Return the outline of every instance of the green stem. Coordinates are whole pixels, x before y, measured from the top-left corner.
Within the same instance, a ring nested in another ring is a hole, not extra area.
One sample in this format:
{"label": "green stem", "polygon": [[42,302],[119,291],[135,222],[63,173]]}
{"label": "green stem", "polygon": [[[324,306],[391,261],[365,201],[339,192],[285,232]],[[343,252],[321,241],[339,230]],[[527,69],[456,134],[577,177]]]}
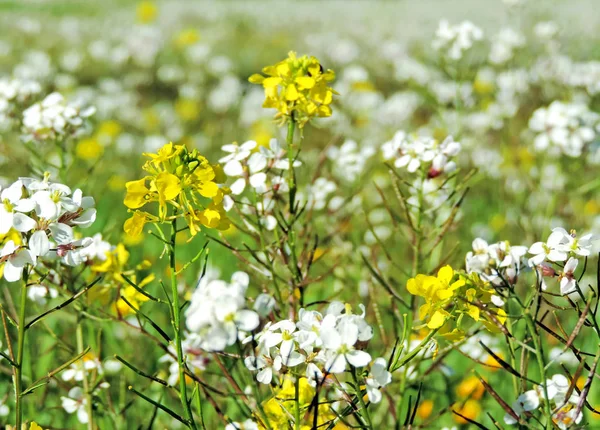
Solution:
{"label": "green stem", "polygon": [[528,330],[533,340],[537,362],[540,370],[540,376],[545,400],[544,405],[545,413],[547,417],[546,425],[546,429],[553,429],[552,420],[552,411],[550,405],[546,381],[546,373],[544,360],[539,337],[529,309],[525,309],[524,312]]}
{"label": "green stem", "polygon": [[290,211],[293,216],[295,212],[295,201],[296,187],[294,171],[293,167],[294,159],[294,147],[293,142],[294,138],[295,124],[293,117],[289,119],[288,125],[287,136],[286,141],[287,145],[289,169],[288,174],[289,199]]}
{"label": "green stem", "polygon": [[[412,278],[418,275],[421,268],[421,249],[423,236],[422,231],[424,196],[423,190],[425,178],[425,174],[422,174],[422,181],[418,190],[418,209],[414,231],[415,238],[414,243],[414,249],[412,273]],[[416,311],[416,300],[417,296],[412,295],[411,298],[411,309],[413,313]]]}
{"label": "green stem", "polygon": [[23,271],[23,281],[21,290],[18,329],[18,337],[17,356],[15,362],[16,365],[14,369],[15,404],[15,413],[16,429],[21,429],[23,417],[23,408],[21,395],[23,387],[22,386],[22,377],[23,361],[25,337],[25,314],[27,295],[28,273],[28,266]]}
{"label": "green stem", "polygon": [[[89,386],[87,371],[84,366],[83,370],[83,384],[84,394],[86,402],[86,409],[88,416],[88,422],[87,426],[88,430],[94,430],[93,418],[92,397]],[[76,331],[77,347],[77,352],[81,354],[84,350],[83,335],[83,329],[82,325],[81,316],[78,316],[78,322]],[[82,367],[84,365],[82,362]]]}
{"label": "green stem", "polygon": [[178,362],[179,378],[179,395],[188,423],[188,427],[195,430],[197,428],[194,420],[190,404],[188,403],[187,389],[185,377],[185,366],[182,345],[182,334],[180,321],[181,319],[180,314],[179,295],[177,286],[176,271],[176,257],[175,252],[177,228],[177,220],[175,217],[171,224],[171,233],[169,251],[169,260],[171,277],[172,299],[172,313],[173,319],[172,323],[175,333],[175,344]]}
{"label": "green stem", "polygon": [[372,430],[373,426],[371,419],[370,414],[365,403],[359,381],[356,373],[356,369],[352,366],[350,366],[352,375],[355,385],[357,396],[362,409],[364,411],[364,415],[368,424],[368,428]]}

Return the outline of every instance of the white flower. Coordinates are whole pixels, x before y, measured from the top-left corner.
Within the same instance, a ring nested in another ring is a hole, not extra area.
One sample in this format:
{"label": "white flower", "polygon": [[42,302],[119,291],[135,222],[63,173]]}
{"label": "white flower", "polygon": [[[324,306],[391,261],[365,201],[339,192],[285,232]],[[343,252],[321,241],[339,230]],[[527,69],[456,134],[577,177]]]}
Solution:
{"label": "white flower", "polygon": [[83,424],[87,424],[89,419],[87,411],[87,400],[83,394],[83,390],[78,387],[73,387],[68,393],[68,397],[61,396],[62,407],[67,413],[71,414],[76,413],[78,418],[79,422]]}
{"label": "white flower", "polygon": [[568,255],[563,248],[567,240],[564,229],[554,229],[546,242],[536,242],[529,248],[528,252],[535,255],[529,259],[529,264],[536,266],[547,260],[554,262],[561,262],[566,260]]}
{"label": "white flower", "polygon": [[369,400],[373,403],[379,403],[382,398],[382,393],[378,390],[392,382],[392,375],[387,369],[387,361],[383,358],[378,358],[372,363],[370,374],[366,379],[366,389]]}
{"label": "white flower", "polygon": [[249,356],[245,358],[244,362],[247,368],[252,371],[258,371],[256,378],[258,382],[265,384],[270,384],[272,380],[274,371],[276,374],[282,368],[282,359],[280,355],[277,355],[274,359],[264,356]]}
{"label": "white flower", "polygon": [[258,430],[259,428],[257,424],[253,421],[250,419],[246,419],[243,423],[235,422],[229,423],[225,428],[225,430]]}
{"label": "white flower", "polygon": [[327,315],[324,319],[321,331],[321,336],[323,347],[326,351],[327,360],[325,366],[326,371],[333,374],[345,372],[347,362],[354,367],[363,367],[369,364],[371,357],[367,352],[355,349],[354,346],[357,342],[359,337],[359,326],[349,319],[342,319],[336,324],[332,315]]}
{"label": "white flower", "polygon": [[452,60],[460,60],[464,52],[470,49],[475,41],[480,41],[483,37],[483,31],[468,20],[452,27],[447,20],[442,20],[439,24],[432,45],[435,50],[441,51]]}
{"label": "white flower", "polygon": [[9,240],[4,246],[0,252],[0,263],[4,263],[4,273],[3,275],[6,281],[11,282],[15,282],[20,280],[22,276],[24,268],[28,265],[33,266],[36,264],[36,256],[28,249],[24,247],[15,245],[14,241]]}
{"label": "white flower", "polygon": [[[516,401],[512,405],[512,410],[518,415],[535,410],[540,406],[540,398],[538,394],[535,390],[529,390],[519,396]],[[507,413],[504,417],[504,420],[506,424],[512,425],[517,423],[517,420],[511,415]]]}
{"label": "white flower", "polygon": [[48,296],[52,299],[56,298],[59,295],[56,289],[50,287],[46,287],[42,285],[30,285],[27,289],[27,295],[30,300],[36,303],[41,306],[45,305],[47,302],[47,298]]}
{"label": "white flower", "polygon": [[574,257],[570,257],[568,261],[565,264],[563,271],[559,277],[560,281],[560,290],[562,295],[568,295],[576,290],[576,280],[574,276],[574,272],[578,265],[579,261]]}
{"label": "white flower", "polygon": [[537,134],[534,140],[534,148],[539,151],[545,151],[553,155],[564,154],[571,157],[580,157],[586,145],[593,141],[596,135],[596,129],[600,116],[590,111],[585,105],[577,104],[566,104],[555,100],[546,108],[540,108],[535,111],[529,121],[529,128]]}
{"label": "white flower", "polygon": [[95,113],[95,108],[80,109],[77,105],[67,103],[61,94],[54,92],[47,96],[44,100],[29,107],[23,113],[23,130],[27,139],[42,141],[65,136],[67,133],[75,135],[81,134],[85,129],[85,125],[84,120]]}
{"label": "white flower", "polygon": [[221,280],[213,279],[208,275],[200,281],[192,296],[190,305],[186,311],[186,323],[189,330],[199,335],[201,348],[210,351],[220,351],[233,344],[243,332],[249,332],[255,329],[259,323],[259,317],[256,312],[245,308],[246,303],[245,292],[249,283],[249,276],[243,272],[237,272],[232,275],[230,283]]}
{"label": "white flower", "polygon": [[19,232],[26,232],[31,230],[36,227],[36,222],[30,217],[24,214],[33,210],[35,203],[30,199],[26,198],[22,198],[22,194],[23,183],[18,180],[9,187],[4,189],[0,194],[0,234],[6,234],[12,228]]}

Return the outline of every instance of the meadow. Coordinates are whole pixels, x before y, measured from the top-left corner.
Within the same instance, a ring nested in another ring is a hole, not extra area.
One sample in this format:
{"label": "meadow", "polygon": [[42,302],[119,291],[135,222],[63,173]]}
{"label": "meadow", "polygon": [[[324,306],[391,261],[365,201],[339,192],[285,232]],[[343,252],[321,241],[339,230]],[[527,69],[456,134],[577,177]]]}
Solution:
{"label": "meadow", "polygon": [[223,429],[227,430],[328,429],[600,429],[600,328],[598,318],[600,283],[600,53],[598,49],[600,21],[593,1],[512,0],[304,2],[78,1],[0,2],[0,345],[0,427],[10,429]]}

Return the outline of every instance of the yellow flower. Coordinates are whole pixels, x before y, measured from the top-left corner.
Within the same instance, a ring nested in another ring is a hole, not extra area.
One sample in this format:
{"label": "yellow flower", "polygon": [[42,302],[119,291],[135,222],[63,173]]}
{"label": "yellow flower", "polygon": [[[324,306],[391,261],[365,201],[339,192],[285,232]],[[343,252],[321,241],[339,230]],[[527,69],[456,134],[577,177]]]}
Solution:
{"label": "yellow flower", "polygon": [[431,414],[433,410],[434,405],[433,401],[429,400],[423,400],[419,405],[417,411],[417,416],[422,419],[427,419]]}
{"label": "yellow flower", "polygon": [[475,400],[479,400],[485,392],[485,388],[477,376],[471,375],[465,379],[460,383],[456,389],[456,394],[460,397],[466,398],[470,398]]}
{"label": "yellow flower", "polygon": [[280,118],[284,122],[291,118],[302,128],[312,117],[329,117],[332,113],[330,105],[336,92],[327,84],[335,79],[335,73],[331,70],[324,71],[318,60],[314,57],[303,56],[298,58],[295,52],[289,52],[288,58],[274,65],[265,67],[262,71],[265,76],[258,74],[250,75],[249,82],[262,85],[265,91],[265,100],[262,107],[278,109],[276,118]]}
{"label": "yellow flower", "polygon": [[101,123],[98,127],[97,136],[104,141],[111,141],[121,134],[122,128],[120,124],[116,121],[112,120],[108,120]]}
{"label": "yellow flower", "polygon": [[[463,416],[472,420],[476,420],[481,412],[481,407],[478,401],[470,399],[461,404],[455,405],[453,408],[453,410],[459,413]],[[460,424],[468,424],[468,421],[460,416],[453,413],[453,417],[456,422]]]}
{"label": "yellow flower", "polygon": [[[262,403],[262,407],[271,427],[279,429],[294,427],[294,414],[296,406],[295,397],[295,382],[290,378],[286,378],[283,382],[282,386],[274,391],[274,396]],[[299,380],[298,398],[301,420],[299,424],[301,429],[309,429],[313,428],[314,405],[311,409],[312,402],[315,394],[315,389],[311,386],[306,378],[302,377]],[[327,428],[328,424],[336,418],[335,414],[328,403],[322,403],[318,405],[317,420],[317,424],[319,428]],[[348,428],[345,424],[338,422],[332,428],[338,430],[344,430]],[[257,415],[260,430],[265,429],[261,424],[262,420],[260,414]]]}
{"label": "yellow flower", "polygon": [[144,23],[149,23],[153,22],[156,18],[158,11],[157,7],[154,2],[150,1],[143,1],[138,3],[136,13],[137,11],[137,17],[139,22]]}
{"label": "yellow flower", "polygon": [[88,138],[80,140],[76,146],[75,151],[77,157],[83,160],[94,160],[98,158],[103,153],[104,149],[100,144],[97,139],[93,138]]}
{"label": "yellow flower", "polygon": [[[220,166],[211,164],[195,150],[190,152],[182,145],[174,145],[169,142],[155,153],[144,153],[150,159],[144,163],[143,168],[150,175],[138,180],[126,182],[127,193],[123,202],[128,208],[135,210],[131,218],[125,222],[124,229],[129,236],[136,237],[141,233],[146,222],[163,222],[182,217],[187,223],[192,237],[198,232],[201,226],[224,230],[230,227],[230,223],[223,208],[223,199],[225,194],[230,192],[228,188],[219,186],[226,178]],[[137,210],[153,202],[158,202],[158,217],[147,211]]]}
{"label": "yellow flower", "polygon": [[[134,312],[128,304],[123,299],[123,298],[138,310],[141,304],[149,300],[146,296],[142,294],[132,286],[128,284],[127,286],[121,288],[120,293],[120,297],[114,305],[117,314],[123,317],[128,315]],[[151,274],[135,285],[141,288],[153,281],[155,278],[154,274]],[[131,278],[132,282],[136,282],[134,277]]]}
{"label": "yellow flower", "polygon": [[182,48],[193,44],[199,41],[200,36],[197,30],[193,29],[187,29],[180,32],[175,38],[174,42],[177,47]]}
{"label": "yellow flower", "polygon": [[451,281],[455,273],[453,269],[448,265],[441,268],[438,272],[437,277],[425,275],[418,275],[414,278],[409,279],[407,283],[407,289],[411,294],[423,297],[426,302],[419,309],[419,318],[424,321],[428,316],[427,326],[431,329],[436,329],[443,326],[447,318],[451,315],[443,308],[450,302],[455,290],[464,285],[464,280]]}
{"label": "yellow flower", "polygon": [[197,101],[191,99],[183,98],[179,98],[175,103],[175,110],[181,119],[185,121],[192,121],[198,118],[200,113],[200,107]]}
{"label": "yellow flower", "polygon": [[129,236],[133,238],[137,237],[142,233],[144,226],[147,222],[147,218],[144,212],[139,211],[135,211],[132,216],[132,217],[126,220],[124,226],[124,232]]}

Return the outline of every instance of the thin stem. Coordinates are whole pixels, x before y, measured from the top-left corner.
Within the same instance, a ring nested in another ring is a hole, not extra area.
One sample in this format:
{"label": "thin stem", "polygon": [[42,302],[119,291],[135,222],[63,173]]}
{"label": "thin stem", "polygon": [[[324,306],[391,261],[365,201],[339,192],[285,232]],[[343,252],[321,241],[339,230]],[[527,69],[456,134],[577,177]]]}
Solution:
{"label": "thin stem", "polygon": [[175,344],[177,355],[179,375],[179,394],[183,409],[184,409],[189,428],[196,429],[196,426],[190,404],[188,403],[187,389],[185,377],[185,367],[182,343],[181,319],[180,314],[179,295],[177,285],[176,255],[175,252],[177,228],[177,220],[176,218],[171,221],[171,234],[169,246],[169,259],[171,279],[172,296],[172,313],[173,319],[172,323],[175,333]]}
{"label": "thin stem", "polygon": [[293,167],[294,159],[294,147],[293,142],[294,138],[295,124],[293,117],[291,117],[288,123],[288,127],[286,141],[287,145],[288,157],[288,176],[289,198],[290,212],[293,216],[295,212],[295,199],[296,187],[294,171]]}
{"label": "thin stem", "polygon": [[23,408],[21,395],[22,391],[22,376],[25,334],[26,330],[25,325],[25,314],[27,295],[28,273],[28,266],[23,271],[23,280],[21,290],[18,329],[18,337],[17,356],[15,362],[16,366],[14,368],[15,404],[15,418],[16,424],[15,428],[21,429],[23,416]]}
{"label": "thin stem", "polygon": [[370,414],[365,403],[356,372],[356,369],[352,366],[350,366],[352,375],[355,385],[357,396],[362,409],[364,411],[364,415],[368,424],[369,429],[373,429],[373,425],[371,419]]}
{"label": "thin stem", "polygon": [[[93,418],[92,397],[89,386],[87,371],[82,362],[83,372],[83,384],[84,394],[86,402],[86,409],[88,416],[88,421],[87,426],[88,430],[94,430]],[[81,354],[84,350],[83,335],[83,328],[82,324],[81,317],[79,317],[76,332],[77,348],[77,352]]]}
{"label": "thin stem", "polygon": [[539,337],[529,309],[524,309],[526,324],[534,343],[535,354],[540,372],[541,385],[542,385],[545,401],[544,400],[545,413],[547,417],[546,426],[547,430],[553,428],[552,421],[552,413],[550,405],[546,381],[546,373],[542,349]]}

